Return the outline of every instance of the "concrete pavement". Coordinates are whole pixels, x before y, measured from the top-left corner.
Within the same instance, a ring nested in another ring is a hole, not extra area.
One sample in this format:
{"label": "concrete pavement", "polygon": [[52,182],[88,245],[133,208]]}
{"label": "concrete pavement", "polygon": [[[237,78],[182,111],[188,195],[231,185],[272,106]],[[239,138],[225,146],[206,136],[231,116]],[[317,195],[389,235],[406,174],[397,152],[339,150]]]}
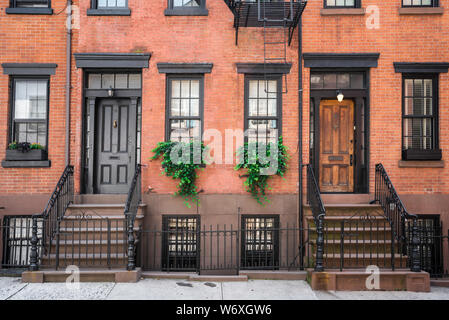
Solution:
{"label": "concrete pavement", "polygon": [[65,283],[23,284],[20,278],[0,278],[0,300],[119,300],[226,300],[340,300],[449,300],[449,288],[432,287],[431,293],[417,293],[396,291],[392,292],[327,292],[313,291],[305,281],[257,280],[250,280],[246,282],[205,282],[165,279],[144,279],[137,283],[78,283],[79,287],[73,286],[67,287]]}

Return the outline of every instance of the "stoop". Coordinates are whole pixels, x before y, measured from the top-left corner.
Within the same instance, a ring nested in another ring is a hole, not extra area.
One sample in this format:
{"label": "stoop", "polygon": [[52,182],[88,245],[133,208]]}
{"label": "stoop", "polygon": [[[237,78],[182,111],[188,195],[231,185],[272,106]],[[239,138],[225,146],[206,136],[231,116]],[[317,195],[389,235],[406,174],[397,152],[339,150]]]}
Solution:
{"label": "stoop", "polygon": [[[358,270],[356,271],[351,271],[347,271],[309,272],[309,278],[310,284],[313,290],[332,291],[370,291],[366,285],[366,281],[371,274]],[[373,289],[373,291],[399,291],[422,292],[430,292],[430,275],[426,272],[414,272],[403,270],[399,270],[397,271],[380,271],[380,285],[379,289]]]}
{"label": "stoop", "polygon": [[[140,268],[135,269],[137,270],[129,271],[120,269],[104,270],[80,270],[80,282],[104,282],[127,283],[133,283],[138,282],[141,278],[142,272]],[[40,271],[26,271],[22,273],[22,282],[27,283],[62,282],[66,282],[67,279],[71,274],[64,271],[46,270]]]}

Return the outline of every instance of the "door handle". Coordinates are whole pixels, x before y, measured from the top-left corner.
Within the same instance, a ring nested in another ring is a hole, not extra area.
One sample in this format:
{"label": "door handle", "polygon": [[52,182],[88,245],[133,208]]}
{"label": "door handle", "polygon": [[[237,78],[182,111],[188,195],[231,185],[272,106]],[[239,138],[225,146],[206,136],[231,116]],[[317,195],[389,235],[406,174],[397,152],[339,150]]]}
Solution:
{"label": "door handle", "polygon": [[113,128],[117,128],[118,125],[117,120],[114,120],[113,123]]}
{"label": "door handle", "polygon": [[353,156],[351,153],[350,158],[350,166],[353,166]]}

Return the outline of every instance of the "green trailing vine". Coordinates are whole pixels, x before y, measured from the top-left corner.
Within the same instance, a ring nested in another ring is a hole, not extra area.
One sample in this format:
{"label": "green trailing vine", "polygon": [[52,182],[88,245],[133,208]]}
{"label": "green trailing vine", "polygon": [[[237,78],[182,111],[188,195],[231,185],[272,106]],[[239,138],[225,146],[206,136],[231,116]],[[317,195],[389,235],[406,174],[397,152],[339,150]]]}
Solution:
{"label": "green trailing vine", "polygon": [[[284,177],[288,167],[287,163],[289,159],[287,148],[283,143],[283,138],[280,137],[277,144],[276,143],[268,144],[262,144],[257,142],[245,143],[236,153],[240,163],[235,166],[235,170],[247,170],[247,174],[242,175],[247,178],[244,183],[246,189],[259,204],[271,203],[267,196],[267,190],[272,190],[268,186],[268,182],[271,177],[275,175],[282,177]],[[278,149],[278,153],[272,153],[273,147]],[[258,152],[259,149],[264,150],[266,154],[262,153]],[[277,159],[277,168],[271,165],[276,162]],[[271,158],[271,162],[266,160]]]}
{"label": "green trailing vine", "polygon": [[[162,162],[163,174],[174,179],[179,179],[178,190],[175,194],[176,196],[180,196],[184,199],[184,203],[188,208],[192,208],[190,202],[195,203],[199,203],[198,188],[195,184],[195,182],[198,177],[196,170],[199,169],[203,170],[205,163],[202,156],[205,149],[205,145],[193,142],[189,143],[175,142],[169,141],[167,142],[159,142],[156,148],[151,151],[156,154],[150,159],[155,160],[162,157]],[[172,161],[172,157],[177,155],[178,159],[176,161]],[[194,152],[195,148],[197,148],[196,152]],[[198,152],[200,148],[202,152]]]}

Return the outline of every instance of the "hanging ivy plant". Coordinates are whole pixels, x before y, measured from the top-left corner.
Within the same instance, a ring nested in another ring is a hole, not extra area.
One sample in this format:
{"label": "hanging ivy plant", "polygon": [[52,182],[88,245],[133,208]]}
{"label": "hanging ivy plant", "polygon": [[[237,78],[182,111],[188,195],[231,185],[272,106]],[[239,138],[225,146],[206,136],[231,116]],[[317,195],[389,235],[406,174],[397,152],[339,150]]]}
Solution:
{"label": "hanging ivy plant", "polygon": [[[246,189],[259,204],[271,203],[266,194],[267,190],[271,190],[268,186],[269,178],[275,175],[282,177],[284,177],[288,167],[287,163],[289,159],[287,148],[283,143],[283,138],[280,137],[277,144],[275,143],[264,144],[256,142],[246,143],[237,151],[237,156],[240,161],[235,167],[235,170],[239,170],[246,169],[248,173],[242,176],[247,178],[244,183]],[[277,148],[279,153],[272,152],[273,148]],[[277,166],[273,167],[273,163],[277,163]]]}
{"label": "hanging ivy plant", "polygon": [[184,203],[188,208],[192,208],[190,202],[199,204],[198,189],[195,182],[198,177],[196,170],[199,169],[203,170],[205,163],[202,156],[205,146],[202,144],[191,142],[192,143],[170,142],[159,142],[156,148],[151,151],[156,154],[150,159],[155,160],[162,157],[162,162],[163,174],[174,179],[179,179],[178,190],[175,194],[176,196],[180,196],[184,199]]}

